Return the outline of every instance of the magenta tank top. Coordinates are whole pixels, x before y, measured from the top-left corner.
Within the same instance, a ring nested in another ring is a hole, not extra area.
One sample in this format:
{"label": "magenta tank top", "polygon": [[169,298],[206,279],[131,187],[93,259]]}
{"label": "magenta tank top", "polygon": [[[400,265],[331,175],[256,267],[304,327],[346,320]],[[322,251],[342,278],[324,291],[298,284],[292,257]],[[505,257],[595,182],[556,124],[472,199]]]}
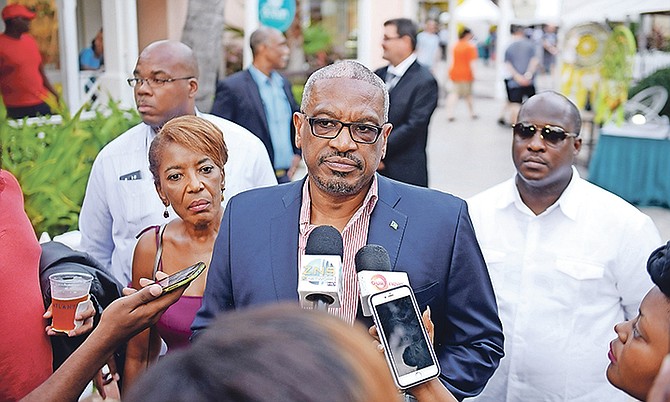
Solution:
{"label": "magenta tank top", "polygon": [[181,296],[179,300],[167,309],[157,322],[156,327],[160,336],[167,344],[169,353],[175,350],[189,346],[189,339],[191,335],[191,325],[197,312],[200,308],[202,304],[202,296]]}
{"label": "magenta tank top", "polygon": [[[182,296],[177,301],[165,311],[156,324],[160,337],[164,340],[168,348],[168,353],[175,350],[189,346],[191,333],[191,325],[197,312],[200,308],[202,304],[202,296]],[[137,236],[138,238],[146,231],[153,229],[156,233],[157,252],[154,264],[154,278],[156,270],[162,271],[162,235],[164,230],[167,225],[161,226],[151,226],[145,229]]]}

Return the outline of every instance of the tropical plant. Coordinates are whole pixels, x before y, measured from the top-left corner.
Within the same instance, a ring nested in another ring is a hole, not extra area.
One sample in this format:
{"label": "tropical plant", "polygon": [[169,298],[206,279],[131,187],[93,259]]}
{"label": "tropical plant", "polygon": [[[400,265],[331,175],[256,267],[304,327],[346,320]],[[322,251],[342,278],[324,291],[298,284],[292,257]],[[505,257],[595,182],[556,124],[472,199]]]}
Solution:
{"label": "tropical plant", "polygon": [[89,119],[83,119],[80,111],[71,117],[66,113],[62,115],[62,123],[27,124],[27,120],[10,122],[7,118],[4,110],[0,110],[0,137],[2,169],[6,169],[16,176],[22,188],[25,200],[25,209],[37,234],[48,232],[51,236],[78,228],[78,216],[92,164],[100,149],[117,136],[139,122],[139,117],[135,111],[124,110],[111,100],[105,112],[98,111]]}
{"label": "tropical plant", "polygon": [[613,29],[604,46],[604,54],[600,69],[601,78],[595,104],[595,112],[594,121],[601,124],[611,120],[619,124],[624,122],[624,105],[628,97],[628,84],[632,78],[633,60],[636,48],[635,39],[629,28],[624,25],[617,25]]}
{"label": "tropical plant", "polygon": [[223,49],[222,42],[224,27],[224,16],[225,2],[221,0],[189,0],[186,19],[182,33],[181,40],[192,48],[200,66],[199,85],[196,97],[196,105],[200,110],[209,111],[213,103],[216,90],[216,79],[223,56]]}

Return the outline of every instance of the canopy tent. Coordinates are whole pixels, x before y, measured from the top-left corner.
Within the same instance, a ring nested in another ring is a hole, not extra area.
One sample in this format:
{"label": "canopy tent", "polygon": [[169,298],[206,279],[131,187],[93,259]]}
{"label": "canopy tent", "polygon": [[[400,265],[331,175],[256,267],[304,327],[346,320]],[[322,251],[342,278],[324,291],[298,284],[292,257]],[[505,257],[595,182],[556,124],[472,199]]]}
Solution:
{"label": "canopy tent", "polygon": [[587,2],[580,0],[562,0],[562,7],[561,18],[564,26],[568,27],[578,23],[588,21],[623,20],[630,16],[634,16],[645,13],[661,12],[670,10],[670,3],[666,0],[594,0]]}
{"label": "canopy tent", "polygon": [[454,20],[462,22],[477,21],[497,22],[500,17],[500,9],[494,3],[489,0],[466,0],[456,7],[453,14]]}

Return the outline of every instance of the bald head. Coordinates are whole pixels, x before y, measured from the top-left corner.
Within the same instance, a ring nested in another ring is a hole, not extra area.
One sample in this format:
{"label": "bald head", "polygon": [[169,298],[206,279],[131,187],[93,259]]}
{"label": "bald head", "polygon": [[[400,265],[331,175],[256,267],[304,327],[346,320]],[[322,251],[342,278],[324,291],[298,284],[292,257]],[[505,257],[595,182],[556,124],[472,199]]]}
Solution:
{"label": "bald head", "polygon": [[581,119],[579,109],[568,98],[558,92],[549,90],[541,92],[531,97],[521,107],[518,117],[518,121],[524,121],[524,117],[535,112],[541,111],[548,124],[556,125],[562,127],[571,133],[579,134],[581,127]]}
{"label": "bald head", "polygon": [[198,79],[199,73],[199,69],[196,57],[192,49],[187,45],[179,41],[167,40],[160,40],[152,43],[145,47],[138,57],[138,62],[143,59],[147,58],[168,64],[179,70],[188,76],[192,76]]}
{"label": "bald head", "polygon": [[282,32],[274,28],[263,26],[253,32],[250,37],[250,45],[253,55],[256,55],[261,45],[267,44],[271,38],[279,36],[283,36]]}
{"label": "bald head", "polygon": [[144,123],[149,125],[156,131],[172,118],[184,115],[195,115],[195,98],[198,88],[198,65],[192,49],[181,42],[164,40],[152,43],[143,50],[138,58],[133,74],[135,78],[142,79],[134,87],[134,93],[138,111]]}

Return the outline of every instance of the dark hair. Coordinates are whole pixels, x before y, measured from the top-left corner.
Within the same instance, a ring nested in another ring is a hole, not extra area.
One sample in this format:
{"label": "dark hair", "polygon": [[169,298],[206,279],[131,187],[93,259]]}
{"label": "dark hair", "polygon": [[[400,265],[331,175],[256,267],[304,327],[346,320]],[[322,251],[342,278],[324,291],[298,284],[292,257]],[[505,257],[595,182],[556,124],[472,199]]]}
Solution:
{"label": "dark hair", "polygon": [[185,147],[190,150],[201,153],[210,157],[215,164],[224,172],[224,166],[228,158],[228,152],[224,140],[224,135],[217,126],[205,119],[196,116],[188,115],[173,118],[163,125],[159,133],[152,142],[149,151],[149,168],[156,184],[160,183],[159,165],[163,149],[173,142]]}
{"label": "dark hair", "polygon": [[658,248],[652,252],[647,262],[647,270],[650,275],[653,282],[666,296],[670,298],[670,240],[666,244]]}
{"label": "dark hair", "polygon": [[353,328],[336,317],[312,310],[304,310],[295,305],[272,305],[257,309],[229,312],[220,315],[216,322],[187,349],[169,354],[147,372],[133,387],[123,401],[250,401],[257,402],[273,401],[285,402],[296,401],[355,402],[388,400],[397,394],[390,377],[384,379],[384,371],[389,372],[381,356],[372,345],[372,341],[359,323]]}
{"label": "dark hair", "polygon": [[459,39],[462,39],[467,35],[471,33],[471,30],[467,28],[463,28],[463,29],[459,35]]}
{"label": "dark hair", "polygon": [[520,25],[511,25],[510,29],[510,33],[513,34],[520,32],[524,32],[525,28],[524,26]]}
{"label": "dark hair", "polygon": [[383,26],[393,25],[396,27],[397,31],[399,37],[408,36],[410,37],[413,51],[416,47],[417,37],[417,33],[418,29],[416,24],[412,20],[405,18],[398,18],[396,19],[392,19],[385,22]]}

